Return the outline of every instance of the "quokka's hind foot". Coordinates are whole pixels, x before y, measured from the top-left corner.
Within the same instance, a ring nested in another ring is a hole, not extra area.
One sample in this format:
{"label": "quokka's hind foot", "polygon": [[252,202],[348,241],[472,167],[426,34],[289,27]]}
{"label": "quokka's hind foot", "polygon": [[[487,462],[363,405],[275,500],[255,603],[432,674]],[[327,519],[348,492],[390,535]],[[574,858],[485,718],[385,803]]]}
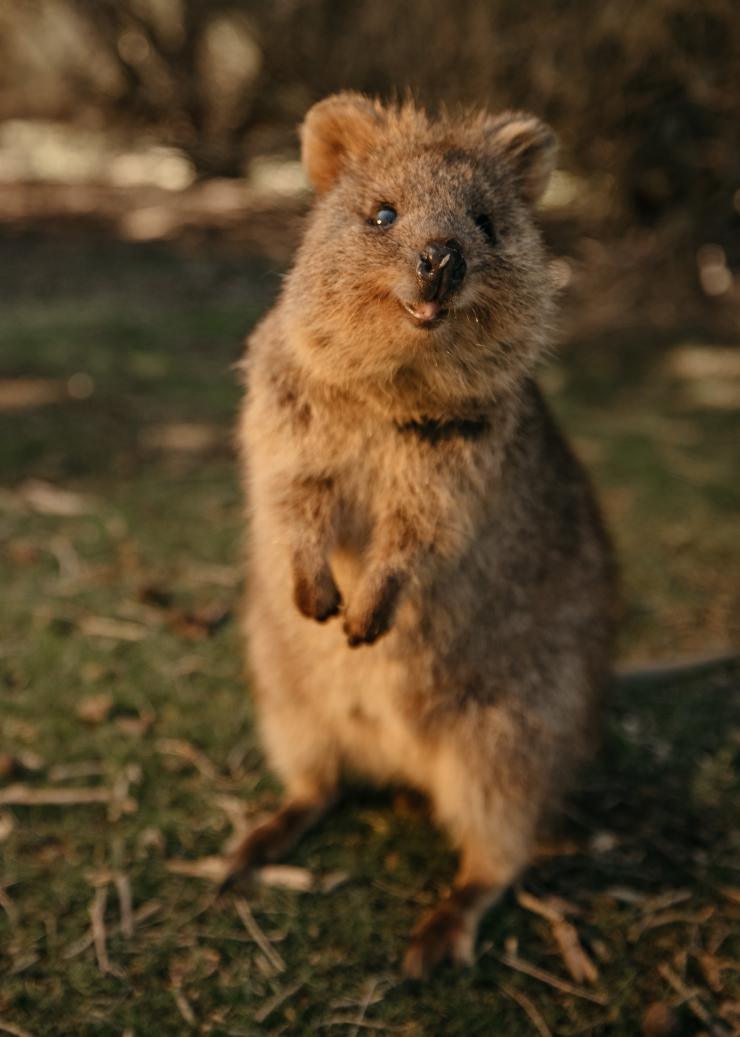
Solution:
{"label": "quokka's hind foot", "polygon": [[[489,790],[486,805],[488,810],[480,809],[474,813],[468,830],[460,837],[461,849],[459,868],[451,890],[433,909],[423,916],[413,933],[402,966],[405,977],[424,980],[440,963],[449,962],[461,966],[474,964],[476,938],[482,917],[514,880],[530,859],[534,819],[494,790]],[[454,818],[458,824],[471,804],[465,800],[444,799],[437,793],[434,797],[437,816]],[[457,787],[470,789],[473,783],[461,781]],[[488,824],[482,829],[478,823],[482,816]]]}
{"label": "quokka's hind foot", "polygon": [[255,827],[243,840],[230,859],[219,891],[223,893],[233,888],[248,885],[256,868],[277,861],[292,849],[304,834],[319,821],[335,800],[329,796],[309,800],[296,798],[287,800],[273,815]]}
{"label": "quokka's hind foot", "polygon": [[434,909],[424,916],[414,931],[402,965],[403,974],[410,979],[426,979],[438,965],[448,962],[461,966],[468,966],[474,964],[475,942],[479,923],[482,916],[500,894],[500,887],[482,883],[468,882],[456,886]]}

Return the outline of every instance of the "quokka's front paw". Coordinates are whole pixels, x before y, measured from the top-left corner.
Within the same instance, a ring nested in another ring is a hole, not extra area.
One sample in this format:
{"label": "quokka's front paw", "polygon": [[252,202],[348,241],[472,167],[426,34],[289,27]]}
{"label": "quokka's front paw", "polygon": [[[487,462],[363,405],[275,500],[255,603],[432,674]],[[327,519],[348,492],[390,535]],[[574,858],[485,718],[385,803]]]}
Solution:
{"label": "quokka's front paw", "polygon": [[340,593],[335,583],[329,566],[325,564],[318,572],[310,576],[304,571],[297,569],[294,578],[294,601],[299,611],[306,617],[322,623],[338,613],[342,602]]}
{"label": "quokka's front paw", "polygon": [[373,643],[390,629],[395,612],[402,581],[398,575],[394,573],[385,577],[376,585],[363,592],[362,586],[348,607],[343,624],[343,629],[350,647]]}

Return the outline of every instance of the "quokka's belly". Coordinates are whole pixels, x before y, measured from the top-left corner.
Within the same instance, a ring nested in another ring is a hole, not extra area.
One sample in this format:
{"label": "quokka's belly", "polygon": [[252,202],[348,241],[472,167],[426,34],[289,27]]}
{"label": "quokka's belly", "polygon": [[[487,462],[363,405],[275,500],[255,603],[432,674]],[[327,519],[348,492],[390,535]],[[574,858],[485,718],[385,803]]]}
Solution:
{"label": "quokka's belly", "polygon": [[398,635],[391,632],[376,644],[349,649],[341,629],[341,619],[334,619],[329,625],[302,631],[307,635],[303,679],[316,723],[329,727],[343,765],[350,771],[377,782],[405,781],[416,785],[423,775],[424,767],[422,741],[408,706],[419,679],[419,666],[414,666],[414,660],[394,652]]}

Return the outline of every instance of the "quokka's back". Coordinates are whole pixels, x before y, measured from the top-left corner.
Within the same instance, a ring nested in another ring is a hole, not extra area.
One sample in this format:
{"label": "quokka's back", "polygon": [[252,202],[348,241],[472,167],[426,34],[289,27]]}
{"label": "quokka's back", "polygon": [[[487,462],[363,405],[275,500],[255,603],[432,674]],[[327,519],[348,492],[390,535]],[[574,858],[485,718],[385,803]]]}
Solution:
{"label": "quokka's back", "polygon": [[311,108],[303,127],[303,161],[319,197],[280,299],[249,341],[241,439],[249,522],[247,648],[265,751],[285,786],[285,805],[246,838],[233,860],[227,882],[284,853],[335,799],[345,770],[382,782],[401,781],[423,790],[460,851],[460,869],[451,893],[417,926],[403,964],[408,975],[423,975],[443,958],[471,961],[479,916],[528,863],[542,817],[555,808],[590,747],[600,691],[608,670],[614,608],[614,577],[610,549],[587,478],[558,432],[531,375],[548,336],[550,297],[546,260],[532,211],[554,165],[554,138],[539,120],[522,112],[433,120],[411,105],[385,107],[356,94],[338,94]]}

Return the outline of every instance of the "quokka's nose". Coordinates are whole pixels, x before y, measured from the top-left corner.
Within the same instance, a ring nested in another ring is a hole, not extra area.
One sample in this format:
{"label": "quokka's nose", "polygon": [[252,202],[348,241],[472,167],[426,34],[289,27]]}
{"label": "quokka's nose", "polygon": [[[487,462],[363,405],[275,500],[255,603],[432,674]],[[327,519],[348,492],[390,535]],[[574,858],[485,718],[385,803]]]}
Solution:
{"label": "quokka's nose", "polygon": [[425,300],[442,300],[459,286],[465,276],[466,264],[461,244],[453,239],[445,241],[429,241],[422,251],[417,266],[417,275]]}

